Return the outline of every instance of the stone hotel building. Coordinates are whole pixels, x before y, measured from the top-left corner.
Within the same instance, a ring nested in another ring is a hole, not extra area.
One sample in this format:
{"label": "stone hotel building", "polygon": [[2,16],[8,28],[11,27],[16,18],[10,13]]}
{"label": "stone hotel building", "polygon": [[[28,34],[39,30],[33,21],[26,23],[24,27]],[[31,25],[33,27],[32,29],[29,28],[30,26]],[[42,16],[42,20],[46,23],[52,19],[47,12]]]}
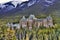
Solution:
{"label": "stone hotel building", "polygon": [[43,27],[53,27],[53,20],[51,16],[49,16],[45,18],[39,19],[34,16],[35,15],[31,15],[27,18],[24,16],[22,17],[18,24],[9,23],[6,25],[13,28],[14,27],[19,28],[23,27],[21,28],[29,27],[27,28],[32,29],[32,27],[38,27],[36,28]]}

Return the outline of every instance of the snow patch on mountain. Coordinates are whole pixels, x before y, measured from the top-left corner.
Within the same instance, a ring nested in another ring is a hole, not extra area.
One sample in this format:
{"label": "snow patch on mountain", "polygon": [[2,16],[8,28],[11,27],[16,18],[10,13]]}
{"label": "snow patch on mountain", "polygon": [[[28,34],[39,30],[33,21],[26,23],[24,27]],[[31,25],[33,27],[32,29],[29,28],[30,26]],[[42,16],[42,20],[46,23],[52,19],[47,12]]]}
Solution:
{"label": "snow patch on mountain", "polygon": [[46,0],[44,1],[48,3],[52,3],[56,0]]}
{"label": "snow patch on mountain", "polygon": [[19,2],[15,1],[13,1],[12,4],[16,7],[18,3],[21,4]]}
{"label": "snow patch on mountain", "polygon": [[28,7],[34,4],[35,4],[36,0],[32,1],[31,1],[28,3]]}
{"label": "snow patch on mountain", "polygon": [[48,7],[54,4],[55,0],[45,0],[44,6]]}
{"label": "snow patch on mountain", "polygon": [[16,7],[18,6],[16,5],[23,3],[21,2],[29,1],[27,0],[13,0],[12,4]]}
{"label": "snow patch on mountain", "polygon": [[22,4],[21,3],[20,7],[24,6],[25,4],[26,3]]}
{"label": "snow patch on mountain", "polygon": [[0,4],[0,7],[1,9],[5,7],[7,5]]}
{"label": "snow patch on mountain", "polygon": [[8,6],[5,10],[5,12],[13,9],[14,7],[10,5],[11,6]]}

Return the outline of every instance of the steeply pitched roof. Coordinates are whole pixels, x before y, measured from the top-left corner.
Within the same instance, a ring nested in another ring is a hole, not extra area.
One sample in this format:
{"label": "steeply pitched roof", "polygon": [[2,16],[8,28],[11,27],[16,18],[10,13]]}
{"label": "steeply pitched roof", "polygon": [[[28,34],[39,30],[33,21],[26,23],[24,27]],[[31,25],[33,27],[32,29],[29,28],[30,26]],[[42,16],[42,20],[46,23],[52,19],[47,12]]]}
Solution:
{"label": "steeply pitched roof", "polygon": [[47,20],[51,20],[52,18],[53,17],[49,16],[48,15]]}
{"label": "steeply pitched roof", "polygon": [[31,20],[35,18],[35,15],[31,15],[30,14],[29,19],[31,19]]}
{"label": "steeply pitched roof", "polygon": [[24,15],[20,21],[27,21],[27,19],[25,17]]}

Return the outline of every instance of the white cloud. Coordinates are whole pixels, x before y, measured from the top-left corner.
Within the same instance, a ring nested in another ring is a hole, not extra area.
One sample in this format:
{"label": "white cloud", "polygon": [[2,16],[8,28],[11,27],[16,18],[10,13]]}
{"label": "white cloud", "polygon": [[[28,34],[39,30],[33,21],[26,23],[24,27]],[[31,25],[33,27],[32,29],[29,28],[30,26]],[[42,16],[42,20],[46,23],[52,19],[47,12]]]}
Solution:
{"label": "white cloud", "polygon": [[20,2],[29,1],[27,0],[0,0],[0,3],[5,3],[11,1],[22,1]]}

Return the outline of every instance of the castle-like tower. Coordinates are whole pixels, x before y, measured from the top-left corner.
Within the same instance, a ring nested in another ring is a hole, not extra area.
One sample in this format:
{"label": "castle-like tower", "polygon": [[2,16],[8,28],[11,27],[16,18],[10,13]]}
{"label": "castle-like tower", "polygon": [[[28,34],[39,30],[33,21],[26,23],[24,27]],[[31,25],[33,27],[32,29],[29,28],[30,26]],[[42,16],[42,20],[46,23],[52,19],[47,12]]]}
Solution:
{"label": "castle-like tower", "polygon": [[49,27],[53,27],[53,20],[51,16],[48,16],[47,19],[48,25]]}
{"label": "castle-like tower", "polygon": [[22,28],[28,27],[27,26],[27,20],[24,15],[20,21],[20,24]]}
{"label": "castle-like tower", "polygon": [[29,29],[33,29],[32,28],[34,24],[34,20],[36,19],[34,15],[30,15],[28,19],[28,25]]}

